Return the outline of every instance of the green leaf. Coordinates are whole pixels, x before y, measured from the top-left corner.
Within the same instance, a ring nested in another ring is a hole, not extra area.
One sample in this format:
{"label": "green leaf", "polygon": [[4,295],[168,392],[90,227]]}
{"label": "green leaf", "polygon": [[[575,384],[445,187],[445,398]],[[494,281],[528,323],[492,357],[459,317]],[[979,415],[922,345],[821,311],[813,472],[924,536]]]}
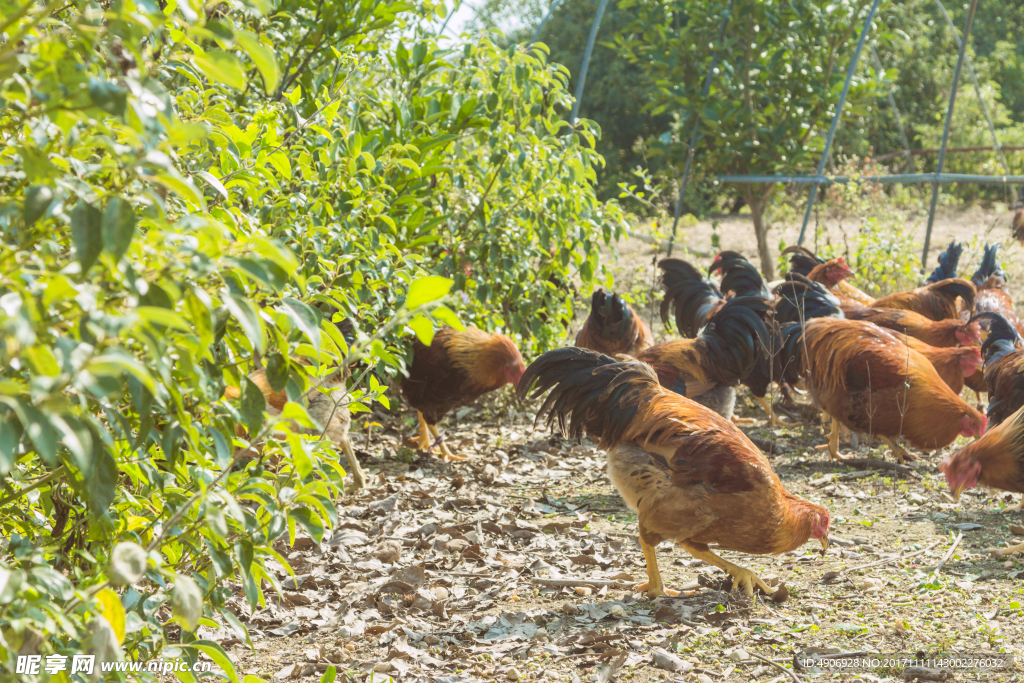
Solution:
{"label": "green leaf", "polygon": [[18,455],[18,448],[22,434],[22,427],[16,418],[14,414],[7,414],[0,422],[0,477],[6,477],[13,467]]}
{"label": "green leaf", "polygon": [[321,316],[319,312],[303,302],[293,298],[287,297],[282,300],[288,316],[312,343],[318,354],[320,349],[320,328]]}
{"label": "green leaf", "polygon": [[207,171],[201,171],[195,174],[202,178],[219,193],[220,193],[225,200],[229,200],[230,198],[227,190],[220,180]]}
{"label": "green leaf", "polygon": [[197,640],[188,644],[188,647],[192,647],[200,650],[209,656],[221,669],[227,676],[230,683],[238,683],[237,674],[234,665],[221,646],[217,642],[206,640]]}
{"label": "green leaf", "polygon": [[195,631],[203,614],[203,596],[198,584],[189,576],[177,572],[174,579],[174,586],[172,592],[172,614],[173,620],[179,623],[185,631],[191,632]]}
{"label": "green leaf", "polygon": [[147,557],[146,551],[140,546],[133,542],[121,542],[116,545],[111,554],[108,570],[108,578],[113,586],[125,586],[136,582],[142,577],[146,569]]}
{"label": "green leaf", "polygon": [[236,31],[235,37],[239,45],[245,50],[264,79],[265,89],[268,93],[276,91],[280,78],[280,71],[273,49],[261,43],[256,35],[247,31]]}
{"label": "green leaf", "polygon": [[106,512],[115,498],[119,472],[117,464],[111,454],[94,438],[94,462],[93,471],[86,483],[89,510],[94,514]]}
{"label": "green leaf", "polygon": [[104,376],[110,376],[119,381],[126,373],[134,377],[147,389],[153,394],[157,393],[155,380],[146,367],[136,359],[119,349],[109,349],[106,353],[90,360],[84,368],[95,375]]}
{"label": "green leaf", "polygon": [[157,326],[171,328],[186,332],[191,332],[192,328],[184,319],[181,315],[169,309],[152,306],[140,306],[134,310],[141,321]]}
{"label": "green leaf", "polygon": [[434,336],[434,326],[431,320],[424,316],[420,315],[412,319],[408,324],[413,331],[420,342],[426,346],[430,346]]}
{"label": "green leaf", "polygon": [[104,250],[111,254],[116,262],[120,260],[126,252],[134,236],[136,225],[136,218],[131,204],[124,197],[116,196],[108,201],[104,214],[102,224],[102,234]]}
{"label": "green leaf", "polygon": [[454,312],[446,306],[441,305],[431,311],[431,315],[437,320],[459,331],[465,331],[465,326]]}
{"label": "green leaf", "polygon": [[265,366],[265,372],[268,383],[270,387],[273,391],[283,391],[287,384],[289,373],[289,368],[288,363],[285,358],[281,353],[273,353],[268,356]]}
{"label": "green leaf", "polygon": [[128,91],[119,87],[115,84],[95,77],[90,77],[88,87],[89,96],[94,106],[114,116],[120,117],[124,115],[127,105]]}
{"label": "green leaf", "polygon": [[324,535],[324,528],[320,519],[307,508],[295,508],[289,511],[289,519],[294,521],[304,528],[313,540],[319,545]]}
{"label": "green leaf", "polygon": [[[237,616],[225,608],[221,608],[219,611],[235,634],[251,648],[253,648],[253,644],[249,633],[245,625],[241,623]],[[243,680],[248,680],[248,676]]]}
{"label": "green leaf", "polygon": [[239,323],[253,347],[261,354],[264,349],[264,343],[262,322],[254,305],[247,299],[239,297],[229,292],[223,301],[229,311]]}
{"label": "green leaf", "polygon": [[38,219],[42,217],[52,202],[54,197],[53,191],[49,186],[43,185],[33,185],[26,190],[22,214],[26,227],[33,225]]}
{"label": "green leaf", "polygon": [[322,675],[320,683],[332,683],[336,680],[337,672],[335,665],[329,665],[323,675]]}
{"label": "green leaf", "polygon": [[231,53],[218,49],[208,51],[203,55],[193,55],[193,62],[211,81],[222,84],[239,91],[243,90],[246,85],[246,78],[244,69],[238,59]]}
{"label": "green leaf", "polygon": [[101,605],[101,612],[113,630],[119,645],[124,642],[125,630],[125,612],[118,594],[109,588],[105,588],[95,596]]}
{"label": "green leaf", "polygon": [[266,405],[265,397],[257,385],[246,376],[241,383],[240,412],[248,430],[250,439],[255,439],[263,424]]}
{"label": "green leaf", "polygon": [[439,276],[427,276],[411,282],[405,303],[405,309],[413,310],[446,296],[454,284],[454,280]]}
{"label": "green leaf", "polygon": [[267,160],[277,171],[281,175],[287,180],[291,180],[292,171],[290,161],[285,153],[281,151],[277,151],[267,157]]}
{"label": "green leaf", "polygon": [[104,213],[81,199],[76,205],[71,214],[71,234],[77,257],[83,272],[88,271],[96,261],[103,248],[103,234],[102,230]]}

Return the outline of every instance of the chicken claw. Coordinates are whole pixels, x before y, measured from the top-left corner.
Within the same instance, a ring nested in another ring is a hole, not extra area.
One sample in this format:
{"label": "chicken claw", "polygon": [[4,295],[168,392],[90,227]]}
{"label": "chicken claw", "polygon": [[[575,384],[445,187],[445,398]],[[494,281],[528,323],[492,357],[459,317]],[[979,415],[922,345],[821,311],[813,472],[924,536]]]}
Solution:
{"label": "chicken claw", "polygon": [[469,456],[459,455],[452,453],[445,443],[443,437],[440,435],[436,425],[427,425],[435,439],[435,443],[438,444],[442,457],[443,461],[447,462],[454,461],[466,461],[471,459]]}
{"label": "chicken claw", "polygon": [[735,424],[752,424],[756,421],[752,418],[743,418],[733,415],[730,420]]}
{"label": "chicken claw", "polygon": [[655,547],[646,543],[641,536],[640,541],[641,547],[644,553],[648,578],[648,581],[639,585],[634,589],[640,592],[646,591],[648,599],[653,599],[660,596],[667,596],[674,597],[680,595],[679,591],[672,590],[664,588],[657,562]]}
{"label": "chicken claw", "polygon": [[815,450],[828,450],[831,459],[840,461],[845,460],[853,456],[843,456],[839,454],[839,442],[841,427],[839,420],[835,418],[831,418],[831,428],[828,445],[815,446]]}
{"label": "chicken claw", "polygon": [[755,585],[768,595],[772,595],[774,591],[759,577],[752,571],[729,562],[707,549],[687,541],[679,541],[679,545],[693,556],[721,569],[733,577],[734,583],[733,589],[739,588],[743,589],[748,597],[752,597]]}
{"label": "chicken claw", "polygon": [[1019,545],[1006,548],[989,548],[986,552],[990,553],[993,557],[1002,558],[1009,556],[1017,552],[1024,553],[1024,544],[1019,544]]}
{"label": "chicken claw", "polygon": [[680,595],[680,591],[669,589],[662,587],[661,592],[654,592],[649,589],[650,582],[648,581],[634,587],[633,591],[640,592],[647,592],[648,598],[652,599],[659,596],[663,595],[671,597],[676,597]]}
{"label": "chicken claw", "polygon": [[893,453],[896,457],[899,464],[916,460],[916,456],[914,456],[909,453],[902,447],[893,440],[879,434],[879,438],[883,440],[890,448]]}

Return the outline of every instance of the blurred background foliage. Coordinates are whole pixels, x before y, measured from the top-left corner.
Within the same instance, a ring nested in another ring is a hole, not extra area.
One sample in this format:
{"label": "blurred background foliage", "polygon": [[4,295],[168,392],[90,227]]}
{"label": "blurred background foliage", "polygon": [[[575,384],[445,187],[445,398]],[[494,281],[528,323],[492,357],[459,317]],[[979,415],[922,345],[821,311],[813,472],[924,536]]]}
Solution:
{"label": "blurred background foliage", "polygon": [[[596,197],[596,127],[586,120],[569,127],[569,71],[548,58],[546,47],[504,47],[481,35],[439,45],[435,29],[450,8],[430,0],[254,0],[213,6],[193,0],[0,1],[0,415],[0,668],[14,672],[17,654],[92,653],[103,659],[212,656],[233,681],[236,674],[217,644],[195,639],[198,625],[230,627],[247,643],[246,629],[223,604],[235,581],[255,611],[281,583],[264,563],[285,560],[273,543],[303,530],[318,541],[336,520],[334,504],[346,484],[338,453],[297,402],[273,419],[248,373],[263,367],[271,387],[297,401],[310,389],[329,391],[341,411],[366,411],[373,402],[390,407],[387,384],[403,370],[413,333],[429,343],[435,325],[468,323],[514,335],[526,355],[561,343],[574,314],[576,288],[603,279],[597,252],[624,228],[619,206]],[[352,368],[347,385],[331,389],[331,376],[342,365]],[[337,323],[354,319],[357,333],[343,334]],[[224,399],[228,386],[241,388],[239,401]]]}

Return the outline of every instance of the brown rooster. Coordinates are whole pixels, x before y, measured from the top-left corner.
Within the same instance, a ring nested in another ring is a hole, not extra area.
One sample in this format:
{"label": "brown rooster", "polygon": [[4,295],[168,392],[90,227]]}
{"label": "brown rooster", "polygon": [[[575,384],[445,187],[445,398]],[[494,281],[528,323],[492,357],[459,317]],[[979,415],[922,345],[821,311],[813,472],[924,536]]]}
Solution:
{"label": "brown rooster", "polygon": [[885,308],[914,311],[932,320],[955,319],[959,317],[958,298],[963,300],[962,310],[973,311],[976,295],[976,288],[971,282],[958,278],[950,278],[912,290],[891,294],[876,300],[871,306],[875,308]]}
{"label": "brown rooster", "polygon": [[[811,303],[819,296],[812,290],[792,290],[793,296],[781,296],[776,303],[776,315],[783,323],[783,364],[800,368],[817,406],[831,417],[832,425],[828,448],[831,457],[839,460],[838,445],[840,424],[854,432],[877,435],[890,446],[900,461],[914,459],[894,441],[905,436],[914,448],[933,449],[946,446],[959,435],[977,436],[985,432],[986,418],[958,397],[942,379],[927,358],[895,338],[891,332],[868,322],[828,317],[813,318]],[[791,322],[802,316],[807,322],[798,328]]]}
{"label": "brown rooster", "polygon": [[609,355],[623,354],[635,355],[653,344],[653,339],[650,329],[631,306],[615,293],[608,294],[599,288],[593,293],[591,312],[576,336],[576,346],[590,349]]}
{"label": "brown rooster", "polygon": [[[345,392],[337,391],[345,386],[346,369],[336,371],[327,377],[320,385],[309,390],[303,398],[306,412],[315,424],[314,429],[302,430],[308,433],[321,434],[342,448],[349,462],[353,483],[351,490],[361,489],[365,483],[365,477],[349,439],[350,411],[346,403],[341,400]],[[288,399],[285,390],[277,391],[271,387],[265,370],[261,369],[249,375],[249,380],[253,382],[264,396],[267,412],[272,418],[280,416]],[[228,386],[225,391],[225,398],[236,399],[240,398],[240,389]]]}
{"label": "brown rooster", "polygon": [[906,334],[931,346],[940,348],[953,347],[959,344],[966,346],[981,346],[980,326],[976,322],[970,323],[954,319],[932,320],[913,311],[893,309],[884,309],[845,304],[841,306],[846,318],[852,320],[863,320],[894,331]]}
{"label": "brown rooster", "polygon": [[[954,499],[958,501],[963,491],[981,485],[1016,493],[1024,493],[1024,407],[1013,413],[1009,418],[989,431],[981,438],[966,446],[944,460],[939,466],[946,479]],[[1024,543],[1013,547],[992,550],[996,555],[1005,556],[1017,552],[1024,552]],[[1024,510],[1024,497],[1017,506],[1003,511]]]}
{"label": "brown rooster", "polygon": [[501,334],[490,334],[470,326],[464,331],[457,331],[449,327],[443,327],[437,331],[430,346],[423,345],[417,338],[413,343],[413,360],[408,369],[408,376],[401,381],[401,391],[407,403],[417,411],[419,424],[418,448],[429,452],[432,444],[431,436],[438,442],[444,460],[464,460],[468,458],[453,454],[438,433],[437,424],[451,409],[471,403],[481,396],[510,383],[516,387],[525,368],[520,352],[511,339]]}
{"label": "brown rooster", "polygon": [[793,495],[785,489],[765,457],[742,432],[716,413],[660,386],[653,370],[641,362],[621,362],[583,349],[565,348],[547,352],[529,366],[517,391],[524,399],[536,381],[535,397],[551,389],[537,416],[546,415],[549,426],[556,422],[564,435],[578,439],[586,431],[608,451],[608,475],[628,505],[638,513],[640,543],[646,559],[648,581],[637,588],[652,597],[678,594],[663,587],[654,548],[663,540],[672,540],[696,558],[706,561],[733,576],[734,584],[752,596],[755,585],[767,593],[773,592],[754,572],[724,560],[708,548],[712,542],[725,549],[754,554],[775,554],[797,549],[809,539],[818,539],[827,550],[830,519],[827,509]]}
{"label": "brown rooster", "polygon": [[802,275],[815,282],[822,284],[827,288],[844,303],[857,303],[868,307],[876,300],[853,285],[848,280],[854,273],[842,257],[826,260],[819,257],[810,250],[800,246],[794,245],[784,250],[782,254],[790,254],[790,272]]}

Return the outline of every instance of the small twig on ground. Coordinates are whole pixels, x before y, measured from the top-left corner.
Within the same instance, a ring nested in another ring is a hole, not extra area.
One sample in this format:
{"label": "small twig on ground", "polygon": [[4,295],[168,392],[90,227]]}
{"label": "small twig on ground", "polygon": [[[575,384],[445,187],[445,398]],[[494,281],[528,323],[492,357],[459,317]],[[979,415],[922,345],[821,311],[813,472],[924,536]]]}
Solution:
{"label": "small twig on ground", "polygon": [[842,573],[846,573],[859,570],[903,560],[923,554],[928,551],[937,546],[942,541],[938,541],[927,547],[909,554],[892,557],[862,565],[845,569]]}
{"label": "small twig on ground", "polygon": [[628,589],[633,587],[637,584],[618,580],[598,579],[590,579],[582,578],[563,578],[555,579],[531,578],[531,583],[542,586],[558,588],[593,587],[604,587]]}
{"label": "small twig on ground", "polygon": [[801,683],[800,677],[794,672],[784,667],[780,664],[770,659],[764,657],[753,652],[747,651],[753,657],[769,664],[781,670],[788,675],[797,683]]}
{"label": "small twig on ground", "polygon": [[852,467],[858,469],[875,468],[894,471],[903,474],[907,474],[918,479],[922,478],[920,474],[912,468],[907,466],[883,460],[867,458],[844,459],[840,464]]}
{"label": "small twig on ground", "polygon": [[940,573],[943,567],[953,555],[963,538],[963,532],[960,532],[950,548],[935,568],[933,573],[937,574]]}

